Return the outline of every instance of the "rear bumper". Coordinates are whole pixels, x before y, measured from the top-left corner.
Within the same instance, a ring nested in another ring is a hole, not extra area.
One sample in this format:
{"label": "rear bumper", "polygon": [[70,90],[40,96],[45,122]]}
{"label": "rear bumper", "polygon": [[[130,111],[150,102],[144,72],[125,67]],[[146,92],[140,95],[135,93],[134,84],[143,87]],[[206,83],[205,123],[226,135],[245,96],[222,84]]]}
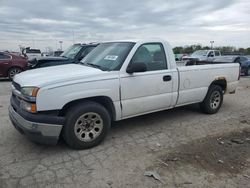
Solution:
{"label": "rear bumper", "polygon": [[26,136],[32,141],[39,143],[46,144],[56,144],[59,138],[63,125],[64,124],[52,124],[44,123],[40,122],[30,121],[24,118],[16,112],[12,106],[10,106],[9,109],[9,116],[11,121],[14,126],[20,133],[25,135]]}

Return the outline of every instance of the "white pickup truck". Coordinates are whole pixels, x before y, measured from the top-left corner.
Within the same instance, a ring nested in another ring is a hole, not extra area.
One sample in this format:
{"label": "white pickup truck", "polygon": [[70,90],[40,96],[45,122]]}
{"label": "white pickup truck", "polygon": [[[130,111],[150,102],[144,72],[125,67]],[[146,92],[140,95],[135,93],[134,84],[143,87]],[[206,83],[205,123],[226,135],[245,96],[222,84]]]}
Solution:
{"label": "white pickup truck", "polygon": [[184,60],[188,60],[205,61],[209,61],[211,62],[216,59],[221,57],[221,52],[218,50],[198,50],[196,51],[189,56],[186,56],[181,59]]}
{"label": "white pickup truck", "polygon": [[143,41],[122,41],[102,43],[95,49],[79,64],[72,64],[27,71],[19,74],[15,76],[12,86],[12,91],[11,104],[9,110],[9,115],[12,122],[15,127],[33,141],[50,144],[55,144],[61,135],[69,146],[76,149],[83,149],[92,147],[98,145],[105,137],[111,125],[111,122],[145,114],[199,102],[202,111],[209,114],[215,114],[220,108],[223,101],[223,94],[228,93],[235,93],[239,78],[239,64],[227,64],[201,65],[176,67],[175,58],[171,47],[167,42],[160,40],[145,40]]}
{"label": "white pickup truck", "polygon": [[242,57],[244,59],[244,57],[239,56],[241,55],[224,55],[222,56],[220,51],[218,50],[197,50],[189,56],[184,56],[182,59],[183,61],[192,60],[188,63],[192,63],[190,64],[197,62],[197,64],[201,63],[212,63],[241,63],[242,59],[241,61]]}

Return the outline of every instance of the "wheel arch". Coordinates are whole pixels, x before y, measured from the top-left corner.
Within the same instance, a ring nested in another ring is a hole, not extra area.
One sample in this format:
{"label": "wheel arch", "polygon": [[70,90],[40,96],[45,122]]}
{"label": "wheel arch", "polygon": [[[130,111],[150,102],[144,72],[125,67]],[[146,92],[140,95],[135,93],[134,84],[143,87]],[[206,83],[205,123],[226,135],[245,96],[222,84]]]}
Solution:
{"label": "wheel arch", "polygon": [[216,85],[221,87],[223,91],[223,93],[225,93],[227,89],[227,82],[225,77],[219,77],[217,78],[213,81],[212,82],[209,87],[213,86],[211,85]]}
{"label": "wheel arch", "polygon": [[112,121],[113,119],[113,122],[116,118],[116,112],[115,107],[113,103],[113,102],[110,97],[104,96],[97,96],[93,97],[90,97],[81,99],[77,99],[67,103],[63,107],[59,112],[60,117],[61,116],[64,116],[68,109],[73,106],[77,104],[86,102],[87,101],[92,101],[97,103],[103,106],[107,110],[110,115]]}

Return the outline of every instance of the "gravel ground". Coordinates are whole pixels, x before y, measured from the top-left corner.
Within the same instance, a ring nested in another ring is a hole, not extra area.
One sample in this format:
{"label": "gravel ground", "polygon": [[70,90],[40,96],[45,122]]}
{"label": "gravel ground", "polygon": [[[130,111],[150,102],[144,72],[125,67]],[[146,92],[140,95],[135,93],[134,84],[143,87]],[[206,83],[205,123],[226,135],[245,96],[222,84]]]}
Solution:
{"label": "gravel ground", "polygon": [[[225,95],[223,107],[216,115],[207,115],[200,113],[197,105],[193,105],[143,116],[114,123],[110,133],[106,139],[100,146],[87,150],[78,151],[70,149],[62,142],[55,146],[45,146],[32,143],[16,131],[9,121],[8,112],[10,93],[10,82],[6,80],[0,80],[0,187],[6,188],[19,187],[75,187],[93,187],[100,188],[105,187],[109,188],[124,187],[237,187],[250,187],[250,150],[249,146],[250,128],[250,77],[242,77],[236,95]],[[160,177],[161,181],[143,175],[147,171],[157,172]]]}

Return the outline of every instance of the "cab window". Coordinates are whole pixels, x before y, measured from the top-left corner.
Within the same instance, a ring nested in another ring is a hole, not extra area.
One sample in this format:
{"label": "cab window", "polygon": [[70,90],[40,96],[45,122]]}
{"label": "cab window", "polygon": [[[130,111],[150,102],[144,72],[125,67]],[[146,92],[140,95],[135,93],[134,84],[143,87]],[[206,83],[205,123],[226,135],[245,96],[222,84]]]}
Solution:
{"label": "cab window", "polygon": [[215,56],[220,56],[220,55],[219,51],[215,51]]}
{"label": "cab window", "polygon": [[131,61],[131,63],[139,62],[141,63],[145,63],[147,68],[147,71],[152,71],[163,70],[167,69],[167,63],[165,54],[163,46],[161,43],[149,43],[141,45],[139,48],[138,48]]}
{"label": "cab window", "polygon": [[210,51],[208,55],[208,57],[214,57],[214,52],[212,51]]}

